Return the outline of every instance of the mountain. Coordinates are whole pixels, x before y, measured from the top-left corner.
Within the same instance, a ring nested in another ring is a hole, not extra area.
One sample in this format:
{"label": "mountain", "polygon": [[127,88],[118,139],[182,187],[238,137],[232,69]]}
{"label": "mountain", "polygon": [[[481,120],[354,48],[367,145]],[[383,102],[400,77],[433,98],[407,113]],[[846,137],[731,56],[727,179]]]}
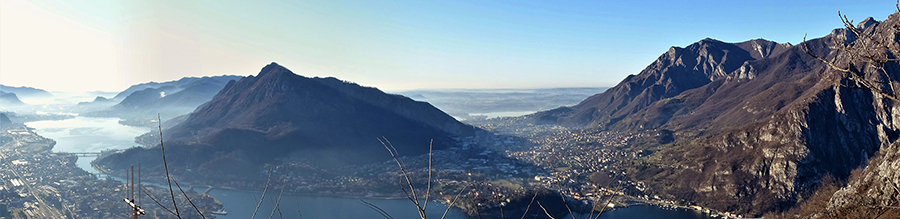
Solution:
{"label": "mountain", "polygon": [[[790,44],[781,44],[761,39],[753,40],[735,44],[722,42],[714,39],[706,38],[685,48],[672,47],[637,75],[630,75],[616,86],[609,89],[605,92],[592,96],[571,107],[564,107],[534,115],[541,123],[557,123],[570,126],[595,127],[595,126],[606,127],[613,125],[628,115],[635,113],[660,100],[673,97],[686,91],[706,85],[713,81],[725,78],[734,71],[747,68],[743,63],[763,58],[785,51]],[[745,75],[744,77],[753,77],[753,75]]]}
{"label": "mountain", "polygon": [[111,105],[116,103],[115,101],[101,96],[97,96],[93,101],[87,102],[80,102],[76,104],[79,106],[96,105],[109,104]]}
{"label": "mountain", "polygon": [[114,100],[110,99],[100,96],[96,96],[96,98],[92,101],[80,102],[76,104],[75,112],[84,113],[87,115],[96,111],[106,109],[118,103]]}
{"label": "mountain", "polygon": [[[843,37],[849,32],[839,29],[822,38],[810,40],[800,47],[758,39],[739,43],[727,43],[707,38],[683,48],[673,47],[637,75],[629,76],[613,88],[588,98],[577,105],[533,114],[526,117],[531,123],[554,124],[584,129],[608,130],[635,137],[630,141],[630,150],[655,151],[652,155],[634,160],[629,174],[632,179],[643,182],[663,197],[694,203],[720,210],[757,215],[771,211],[789,208],[812,192],[824,176],[829,175],[845,181],[850,173],[896,139],[900,130],[893,102],[867,90],[849,88],[846,81],[836,81],[827,65],[805,53],[807,47],[812,54],[832,60],[848,59],[834,51],[832,37]],[[868,24],[870,28],[893,26],[877,23]],[[893,68],[891,78],[900,77]],[[662,134],[675,139],[663,141]],[[856,38],[849,36],[847,41],[852,42]],[[875,74],[866,77],[883,77]],[[895,20],[896,14],[887,20]]]}
{"label": "mountain", "polygon": [[8,126],[9,127],[10,127],[12,122],[9,118],[5,113],[0,113],[0,130],[6,130]]}
{"label": "mountain", "polygon": [[0,105],[9,106],[18,106],[24,105],[26,104],[21,101],[20,100],[15,93],[9,93],[1,91],[0,92]]}
{"label": "mountain", "polygon": [[[787,217],[801,218],[900,218],[900,208],[896,207],[900,199],[900,143],[897,139],[898,133],[896,128],[897,102],[889,100],[878,94],[863,97],[873,98],[877,102],[885,102],[881,107],[877,104],[872,108],[861,109],[873,112],[875,118],[865,123],[855,125],[866,127],[873,123],[887,125],[875,127],[879,135],[875,136],[860,136],[856,138],[868,137],[876,137],[881,141],[876,154],[860,154],[863,167],[852,172],[845,185],[827,186],[821,189],[804,205],[787,213]],[[896,12],[880,23],[870,17],[855,25],[864,36],[847,30],[838,30],[833,33],[850,40],[845,41],[851,51],[864,51],[869,54],[883,53],[887,57],[897,57],[900,53],[900,40],[896,37],[900,32],[900,12]],[[879,64],[869,61],[857,61],[853,62],[854,67],[860,70],[865,78],[884,81],[888,81],[887,74],[892,78],[900,77],[900,63],[893,61],[886,63],[884,72],[877,71],[871,67]],[[850,62],[848,54],[836,57],[835,63],[839,63],[841,68],[846,68]],[[891,91],[893,86],[883,85],[879,89]],[[880,48],[875,45],[887,45]]]}
{"label": "mountain", "polygon": [[[85,114],[91,116],[116,116],[121,118],[129,124],[134,125],[156,125],[147,123],[157,118],[157,114],[166,119],[189,113],[210,99],[230,81],[240,78],[236,76],[215,76],[217,77],[186,78],[176,81],[160,83],[153,82],[133,86],[117,95],[129,94],[119,102],[106,109]],[[139,88],[143,89],[132,91]]]}
{"label": "mountain", "polygon": [[171,87],[170,93],[174,93],[192,85],[193,84],[202,81],[219,84],[225,84],[229,81],[233,80],[237,80],[241,78],[240,76],[236,76],[222,75],[224,76],[220,76],[192,77],[184,77],[176,81],[160,82],[151,82],[134,85],[131,86],[125,90],[115,95],[112,99],[117,100],[122,100],[130,95],[135,92],[146,89],[151,88]]}
{"label": "mountain", "polygon": [[[229,83],[208,102],[199,107],[183,122],[165,131],[166,151],[172,166],[199,171],[195,174],[207,177],[227,177],[258,173],[265,164],[287,159],[310,163],[319,167],[332,168],[390,160],[390,155],[376,138],[383,137],[392,142],[401,156],[427,153],[429,143],[433,138],[435,151],[455,144],[454,136],[474,136],[474,128],[461,123],[427,103],[415,101],[404,96],[387,94],[379,90],[332,78],[309,78],[297,75],[274,62],[263,68],[257,76],[250,76]],[[140,161],[145,165],[159,162],[159,148],[135,148],[102,158],[96,163],[109,167]]]}
{"label": "mountain", "polygon": [[27,87],[13,87],[2,85],[0,85],[0,91],[8,93],[14,93],[23,98],[49,98],[54,96],[45,90],[35,88]]}

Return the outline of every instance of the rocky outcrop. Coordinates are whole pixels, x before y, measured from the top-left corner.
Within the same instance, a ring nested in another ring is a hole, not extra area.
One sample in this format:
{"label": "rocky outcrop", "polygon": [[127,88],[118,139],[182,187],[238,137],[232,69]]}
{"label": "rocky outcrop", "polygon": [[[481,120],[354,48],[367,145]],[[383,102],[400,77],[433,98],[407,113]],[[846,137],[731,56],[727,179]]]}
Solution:
{"label": "rocky outcrop", "polygon": [[[878,151],[874,155],[860,150],[858,158],[864,168],[854,172],[849,178],[847,185],[833,193],[828,203],[821,210],[814,206],[804,206],[806,211],[817,212],[810,218],[900,218],[900,169],[900,141],[897,141],[897,126],[900,126],[900,112],[896,102],[875,93],[870,97],[875,103],[873,108],[852,109],[851,106],[842,106],[838,111],[859,110],[873,114],[874,118],[868,122],[876,124],[872,131],[879,133],[875,139],[861,139],[856,136],[843,136],[846,141],[861,140],[880,142],[880,144],[873,144],[871,150]],[[848,34],[847,38],[856,39],[849,44],[852,48],[864,48],[866,52],[873,53],[885,52],[888,57],[896,57],[900,55],[879,48],[873,45],[886,46],[896,51],[900,44],[900,39],[896,38],[900,31],[900,13],[895,13],[881,23],[869,17],[855,26],[873,37],[859,37],[851,32],[843,31],[842,34]],[[871,66],[878,64],[865,61],[859,61],[852,63],[863,72],[867,78],[886,81],[885,75],[895,78],[900,76],[900,65],[896,61],[885,64],[885,72],[879,72]],[[866,128],[867,123],[847,123],[839,121],[848,128],[854,129]],[[894,89],[885,83],[880,88],[890,93]],[[843,54],[841,58],[846,63],[848,54]],[[855,155],[847,152],[844,157],[851,157]],[[854,99],[866,100],[866,97],[854,97]],[[896,86],[899,82],[894,81],[892,86]],[[867,160],[871,155],[872,159]]]}
{"label": "rocky outcrop", "polygon": [[556,123],[569,126],[592,127],[611,127],[629,115],[638,112],[656,102],[662,100],[676,96],[686,91],[697,88],[726,77],[731,73],[743,67],[745,72],[750,71],[749,67],[744,66],[745,62],[763,58],[780,52],[786,49],[788,45],[776,43],[760,39],[734,44],[707,38],[683,48],[677,47],[672,47],[655,61],[638,74],[629,76],[616,86],[609,89],[605,92],[588,98],[577,105],[539,113],[531,117],[539,123]]}
{"label": "rocky outcrop", "polygon": [[[643,143],[630,145],[634,150],[649,149],[659,152],[638,162],[645,164],[629,173],[633,179],[644,182],[664,196],[727,211],[756,215],[790,207],[810,193],[822,177],[831,175],[839,179],[847,179],[853,169],[858,168],[883,147],[897,139],[900,117],[894,103],[871,91],[852,88],[847,80],[842,81],[822,62],[806,54],[806,48],[813,54],[842,63],[848,63],[848,56],[835,52],[831,37],[846,38],[851,45],[865,46],[868,42],[858,41],[851,32],[840,29],[825,37],[811,40],[797,47],[758,39],[734,44],[705,39],[683,49],[674,47],[638,75],[629,76],[618,85],[571,108],[561,108],[528,116],[533,122],[552,123],[575,127],[615,130],[621,133],[636,133],[657,130],[672,131],[676,137],[672,143],[651,143],[656,141],[633,141]],[[892,28],[896,15],[892,15],[885,24],[870,19],[858,24],[870,32],[886,31]],[[883,81],[888,79],[882,75],[871,73],[867,77]],[[891,78],[900,77],[895,67],[889,65]]]}

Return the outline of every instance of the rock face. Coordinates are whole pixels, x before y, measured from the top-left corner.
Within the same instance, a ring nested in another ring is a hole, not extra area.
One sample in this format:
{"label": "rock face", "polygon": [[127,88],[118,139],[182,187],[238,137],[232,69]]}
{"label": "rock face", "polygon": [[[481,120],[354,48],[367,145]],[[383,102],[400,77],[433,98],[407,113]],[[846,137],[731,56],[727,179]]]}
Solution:
{"label": "rock face", "polygon": [[[822,62],[806,54],[807,47],[811,53],[828,59],[847,60],[846,56],[836,54],[830,37],[846,35],[848,31],[838,30],[825,37],[811,40],[798,47],[759,39],[734,44],[705,39],[684,48],[673,47],[639,74],[630,76],[606,92],[593,96],[570,108],[561,108],[528,116],[532,122],[558,124],[574,127],[615,130],[624,133],[637,133],[655,130],[672,131],[675,137],[674,142],[642,141],[634,142],[658,142],[633,144],[633,148],[660,151],[652,156],[635,161],[641,164],[630,173],[633,179],[647,183],[650,187],[668,197],[693,202],[720,210],[757,215],[791,206],[813,189],[822,177],[829,174],[846,180],[851,171],[897,138],[900,118],[894,103],[871,91],[849,88],[835,83],[834,73]],[[860,24],[868,31],[880,31],[892,26],[869,20]],[[892,66],[891,79],[900,77]],[[881,75],[871,74],[873,78],[887,80]],[[848,42],[854,43],[855,37],[849,35]],[[887,19],[894,23],[896,14]]]}
{"label": "rock face", "polygon": [[[893,144],[882,144],[877,154],[869,162],[864,162],[865,168],[860,171],[854,171],[847,185],[833,194],[830,201],[824,209],[813,209],[823,212],[813,217],[818,218],[900,218],[900,189],[900,141],[896,141],[898,134],[895,129],[884,129],[880,127],[876,127],[883,142],[894,140]],[[882,22],[878,22],[871,18],[865,19],[856,26],[865,33],[870,34],[873,38],[864,38],[856,37],[854,33],[844,33],[849,34],[848,38],[861,38],[850,44],[854,48],[871,48],[874,42],[887,42],[880,44],[890,47],[896,52],[900,46],[900,41],[897,37],[900,32],[900,13],[895,13]],[[896,125],[900,123],[897,119],[900,111],[897,107],[875,107],[875,111],[877,118],[876,122]],[[862,68],[868,78],[883,79],[883,75],[869,67],[874,63],[861,63],[853,63],[857,66],[867,66],[867,68]],[[900,74],[900,65],[897,61],[885,64],[886,73],[895,79]],[[888,57],[896,57],[900,54],[887,52]],[[886,103],[897,103],[887,99],[877,98]],[[890,87],[883,85],[882,89],[890,91]],[[893,86],[898,85],[895,80]],[[877,49],[873,52],[882,52]]]}
{"label": "rock face", "polygon": [[616,86],[603,93],[595,95],[570,108],[566,107],[534,115],[541,122],[558,123],[571,126],[608,127],[613,125],[627,116],[640,111],[657,101],[675,96],[689,90],[697,88],[726,77],[737,70],[744,69],[743,75],[732,75],[750,78],[755,76],[743,64],[748,61],[766,57],[774,52],[778,53],[786,49],[787,45],[781,44],[759,39],[736,44],[727,43],[707,38],[684,48],[672,47],[637,75],[631,75]]}
{"label": "rock face", "polygon": [[[466,136],[474,134],[474,128],[461,123],[427,103],[414,101],[403,96],[387,94],[373,88],[365,87],[333,78],[308,78],[297,75],[277,64],[273,63],[263,68],[257,76],[250,76],[229,83],[209,102],[199,107],[183,122],[165,131],[167,156],[171,157],[171,165],[200,171],[203,175],[237,175],[257,172],[262,165],[284,159],[304,161],[322,167],[331,168],[390,160],[390,155],[376,138],[383,137],[391,141],[401,156],[427,153],[429,143],[433,138],[435,151],[454,144],[453,136]],[[137,148],[101,159],[100,164],[118,164],[144,160],[151,162],[159,159],[158,149],[147,149]]]}

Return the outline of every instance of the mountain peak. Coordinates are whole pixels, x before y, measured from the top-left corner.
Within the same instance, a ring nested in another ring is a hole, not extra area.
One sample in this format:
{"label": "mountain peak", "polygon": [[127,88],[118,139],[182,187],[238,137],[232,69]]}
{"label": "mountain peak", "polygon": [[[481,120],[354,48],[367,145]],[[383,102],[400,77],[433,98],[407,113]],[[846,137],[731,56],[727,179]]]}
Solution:
{"label": "mountain peak", "polygon": [[868,17],[856,25],[858,29],[860,29],[864,30],[873,25],[878,23],[880,22],[876,21],[873,17]]}
{"label": "mountain peak", "polygon": [[266,75],[275,74],[283,74],[287,73],[292,74],[294,73],[292,72],[286,68],[280,65],[275,62],[273,62],[260,69],[262,70],[258,73],[257,77],[262,77]]}

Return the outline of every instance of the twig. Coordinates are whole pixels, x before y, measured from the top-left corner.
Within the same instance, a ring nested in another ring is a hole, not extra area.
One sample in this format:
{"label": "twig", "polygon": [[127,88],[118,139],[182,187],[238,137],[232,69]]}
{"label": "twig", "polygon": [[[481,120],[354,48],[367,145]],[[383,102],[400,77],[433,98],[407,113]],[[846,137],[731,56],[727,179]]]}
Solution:
{"label": "twig", "polygon": [[175,183],[178,188],[184,196],[196,211],[201,217],[201,218],[206,219],[205,217],[197,207],[192,201],[186,194],[177,181],[178,180],[172,179]]}
{"label": "twig", "polygon": [[432,167],[433,147],[433,140],[432,138],[429,144],[429,153],[428,174],[428,178],[427,187],[425,195],[425,202],[422,208],[423,210],[426,209],[428,204],[429,196],[431,190],[432,178]]}
{"label": "twig", "polygon": [[283,194],[286,183],[286,179],[287,178],[283,179],[281,191],[278,197],[276,198],[275,205],[271,214],[270,215],[269,219],[271,219],[274,215],[275,211],[278,210],[280,215],[280,211],[279,207],[281,198]]}
{"label": "twig", "polygon": [[144,193],[145,194],[159,206],[173,215],[177,215],[172,211],[165,206],[161,204],[151,192],[149,192],[149,190],[142,186],[140,186],[140,188]]}
{"label": "twig", "polygon": [[389,214],[382,209],[373,204],[370,203],[365,201],[365,200],[360,199],[360,200],[364,205],[377,212],[387,219],[393,219]]}
{"label": "twig", "polygon": [[424,209],[420,203],[414,187],[412,183],[408,173],[405,168],[405,166],[401,159],[399,158],[399,154],[396,149],[389,140],[384,137],[377,140],[388,150],[395,161],[398,165],[402,174],[403,175],[410,190],[411,194],[407,193],[407,197],[414,203],[421,218],[426,218],[426,215]]}
{"label": "twig", "polygon": [[546,209],[540,202],[539,200],[538,202],[537,202],[539,206],[549,218],[554,219],[556,219],[551,215],[550,215],[548,211]]}
{"label": "twig", "polygon": [[180,219],[181,217],[177,207],[177,204],[175,200],[174,192],[171,185],[171,181],[168,169],[166,160],[163,140],[163,136],[161,128],[161,118],[159,114],[158,115],[158,126],[160,138],[160,145],[166,176],[169,189],[173,204],[175,210],[174,212],[176,217]]}
{"label": "twig", "polygon": [[456,201],[461,195],[469,186],[473,184],[473,182],[469,182],[471,183],[466,184],[454,198],[449,204],[442,216],[441,219],[444,219],[449,211],[450,208],[454,205]]}
{"label": "twig", "polygon": [[534,202],[535,199],[537,195],[537,193],[535,190],[534,195],[531,200],[527,206],[525,211],[520,219],[524,219],[527,214],[527,213],[530,209],[530,207]]}
{"label": "twig", "polygon": [[261,197],[260,198],[258,202],[256,208],[255,206],[254,212],[251,217],[251,219],[253,219],[255,216],[260,206],[263,201],[267,191],[269,184],[271,178],[272,168],[270,168],[267,179],[265,187]]}
{"label": "twig", "polygon": [[[597,219],[602,214],[609,205],[609,204],[612,200],[615,195],[616,194],[612,194],[607,200],[606,204],[602,206],[601,210],[598,213],[596,217]],[[618,191],[621,187],[621,181],[618,181],[617,184],[616,190],[613,191]],[[593,212],[593,209],[592,210]]]}
{"label": "twig", "polygon": [[[558,174],[554,177],[556,178],[555,183],[557,185],[559,193],[564,205],[573,219],[575,216],[572,211],[570,207],[568,205],[564,195],[562,192],[562,189],[560,183],[559,184],[560,179],[558,175]],[[550,165],[551,169],[555,169],[551,161]]]}

